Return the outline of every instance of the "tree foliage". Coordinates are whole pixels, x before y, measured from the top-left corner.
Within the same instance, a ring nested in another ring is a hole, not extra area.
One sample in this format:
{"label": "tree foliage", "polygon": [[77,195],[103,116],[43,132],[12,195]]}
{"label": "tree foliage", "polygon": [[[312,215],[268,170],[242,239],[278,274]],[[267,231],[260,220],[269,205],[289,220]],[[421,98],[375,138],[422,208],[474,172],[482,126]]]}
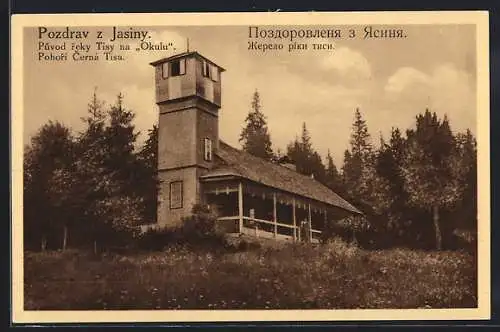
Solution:
{"label": "tree foliage", "polygon": [[63,192],[65,187],[72,188],[71,175],[73,171],[74,140],[69,129],[61,123],[50,121],[43,126],[31,140],[31,145],[24,150],[24,189],[25,223],[25,242],[32,248],[39,248],[43,250],[49,245],[56,246],[60,244],[48,243],[48,238],[51,234],[58,233],[69,221],[68,216],[70,216],[68,200],[68,193]]}
{"label": "tree foliage", "polygon": [[439,118],[428,110],[416,117],[415,127],[406,131],[406,138],[399,128],[392,128],[389,140],[380,139],[380,147],[374,148],[369,141],[370,137],[366,124],[357,108],[355,115],[350,142],[350,148],[345,151],[342,175],[348,198],[366,214],[371,224],[372,237],[380,241],[390,242],[400,245],[433,247],[439,249],[446,245],[452,247],[453,232],[459,229],[466,228],[474,230],[476,226],[476,188],[477,164],[475,140],[471,132],[453,134],[447,117]]}
{"label": "tree foliage", "polygon": [[336,166],[333,158],[329,149],[326,157],[325,180],[325,185],[337,192],[342,193],[344,192],[341,175]]}
{"label": "tree foliage", "polygon": [[239,140],[244,150],[253,155],[270,161],[273,157],[272,145],[270,136],[267,125],[267,121],[265,116],[261,109],[262,109],[259,92],[255,90],[251,104],[251,109],[245,120],[245,126],[241,132]]}
{"label": "tree foliage", "polygon": [[439,215],[440,210],[454,207],[463,195],[466,168],[465,169],[459,147],[451,131],[447,117],[442,120],[438,119],[436,114],[426,110],[425,114],[416,116],[416,129],[408,130],[406,149],[403,156],[401,169],[403,174],[405,189],[408,193],[408,204],[424,210],[428,209],[432,213],[436,239],[436,249],[442,249],[441,221]]}
{"label": "tree foliage", "polygon": [[360,110],[356,108],[351,136],[349,142],[349,148],[344,155],[344,163],[342,169],[342,175],[344,184],[349,198],[360,206],[363,210],[372,209],[376,206],[373,201],[374,195],[374,186],[377,179],[374,178],[375,154],[374,154],[370,136],[366,122],[362,117]]}
{"label": "tree foliage", "polygon": [[88,106],[86,117],[82,117],[85,129],[74,137],[70,129],[59,123],[50,122],[42,127],[25,150],[24,166],[25,178],[25,205],[31,208],[25,210],[25,235],[27,247],[36,249],[38,242],[41,248],[64,249],[68,246],[90,246],[97,250],[120,244],[136,231],[136,226],[144,219],[141,210],[143,199],[136,187],[142,183],[133,177],[141,172],[137,155],[134,151],[134,144],[137,137],[133,123],[134,113],[123,108],[123,95],[119,94],[116,103],[107,110],[95,91]]}
{"label": "tree foliage", "polygon": [[[374,147],[367,125],[359,109],[355,109],[349,146],[344,153],[344,160],[340,171],[336,165],[334,156],[328,151],[323,162],[320,153],[316,150],[305,121],[298,136],[287,145],[286,151],[273,154],[269,130],[261,107],[259,94],[256,90],[240,139],[245,150],[259,157],[278,163],[286,161],[295,164],[297,172],[313,178],[339,194],[363,212],[364,216],[354,216],[343,219],[335,225],[349,230],[352,239],[380,247],[391,245],[436,248],[453,248],[462,246],[453,244],[457,234],[465,230],[475,235],[477,229],[477,142],[471,131],[453,132],[448,117],[439,118],[428,110],[416,116],[414,127],[403,133],[399,128],[392,128],[389,138],[380,137],[380,146]],[[139,143],[134,123],[135,113],[125,107],[123,95],[119,94],[112,105],[106,106],[94,92],[88,105],[86,114],[82,119],[84,130],[75,134],[62,123],[50,121],[40,128],[24,151],[24,226],[25,248],[33,250],[56,249],[83,246],[99,250],[128,244],[137,231],[137,225],[156,222],[158,185],[157,169],[158,157],[158,128],[156,124],[148,131],[145,143]],[[195,233],[200,238],[212,232],[214,218],[198,206],[192,217],[185,220],[184,230]]]}
{"label": "tree foliage", "polygon": [[148,137],[138,154],[138,158],[139,166],[136,175],[137,179],[141,181],[141,185],[137,186],[138,195],[142,197],[143,199],[142,213],[145,219],[145,223],[154,222],[156,219],[158,202],[157,197],[159,190],[159,181],[157,176],[158,154],[158,126],[155,124],[148,132]]}
{"label": "tree foliage", "polygon": [[305,175],[314,177],[318,181],[325,183],[325,168],[320,155],[313,147],[311,137],[305,122],[303,122],[300,138],[296,137],[294,141],[289,143],[287,147],[287,157],[295,164],[297,172]]}

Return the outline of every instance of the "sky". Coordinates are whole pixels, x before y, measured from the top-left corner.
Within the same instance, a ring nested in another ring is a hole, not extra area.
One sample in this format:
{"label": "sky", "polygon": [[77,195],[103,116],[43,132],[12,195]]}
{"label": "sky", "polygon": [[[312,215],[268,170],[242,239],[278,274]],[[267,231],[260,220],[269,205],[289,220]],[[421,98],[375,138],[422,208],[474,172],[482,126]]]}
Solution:
{"label": "sky", "polygon": [[[158,119],[158,109],[154,101],[154,71],[148,62],[185,51],[189,39],[189,49],[200,53],[226,69],[222,76],[222,106],[219,112],[220,139],[236,147],[240,147],[238,140],[255,90],[260,93],[262,110],[266,116],[274,150],[285,150],[288,143],[301,133],[302,122],[306,122],[314,146],[324,158],[329,149],[338,167],[341,163],[344,151],[348,146],[355,109],[359,108],[366,122],[374,144],[378,144],[380,135],[388,138],[392,126],[405,130],[414,125],[416,115],[428,108],[441,116],[447,114],[453,131],[463,131],[468,128],[476,133],[476,66],[475,29],[473,25],[414,25],[402,27],[407,37],[400,39],[381,39],[345,38],[327,41],[334,44],[334,50],[313,50],[310,44],[319,40],[301,41],[309,43],[308,50],[289,52],[286,41],[283,50],[262,52],[248,49],[248,26],[172,27],[159,28],[133,27],[151,32],[151,40],[155,42],[173,43],[176,50],[127,52],[125,61],[84,61],[48,62],[38,61],[38,30],[26,27],[24,43],[24,142],[28,143],[37,130],[49,120],[59,121],[71,127],[75,133],[83,129],[81,118],[86,115],[87,105],[96,86],[98,97],[111,105],[120,91],[124,96],[125,106],[136,113],[135,125],[142,134],[140,141]],[[355,28],[361,36],[362,26],[351,26],[343,29]],[[107,29],[87,28],[92,32],[99,30],[111,31]],[[92,44],[97,40],[89,39]]]}

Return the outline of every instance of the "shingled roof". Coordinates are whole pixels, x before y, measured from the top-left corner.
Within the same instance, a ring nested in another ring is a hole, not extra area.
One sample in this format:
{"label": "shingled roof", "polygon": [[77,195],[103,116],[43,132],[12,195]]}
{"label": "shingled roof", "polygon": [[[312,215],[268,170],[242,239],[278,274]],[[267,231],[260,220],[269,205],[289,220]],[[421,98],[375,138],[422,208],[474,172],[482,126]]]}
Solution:
{"label": "shingled roof", "polygon": [[321,202],[344,209],[353,213],[362,214],[363,213],[330,189],[312,178],[285,167],[267,161],[232,147],[224,142],[220,141],[218,150],[215,154],[223,161],[223,164],[217,166],[201,178],[206,178],[222,176],[235,176],[244,178],[271,187],[292,193]]}

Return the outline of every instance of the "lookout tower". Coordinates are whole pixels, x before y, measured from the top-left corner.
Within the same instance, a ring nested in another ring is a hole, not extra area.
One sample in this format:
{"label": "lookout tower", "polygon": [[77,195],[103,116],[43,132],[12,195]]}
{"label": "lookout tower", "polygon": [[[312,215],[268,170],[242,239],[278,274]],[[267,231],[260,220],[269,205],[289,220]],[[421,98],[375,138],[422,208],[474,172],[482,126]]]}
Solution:
{"label": "lookout tower", "polygon": [[155,70],[156,103],[159,107],[158,144],[158,176],[160,183],[158,202],[157,221],[160,226],[175,226],[179,224],[181,218],[190,214],[193,205],[199,202],[200,196],[200,190],[199,177],[212,168],[214,160],[214,153],[219,147],[218,112],[221,106],[221,73],[225,70],[197,52],[187,52],[158,60],[151,63]]}

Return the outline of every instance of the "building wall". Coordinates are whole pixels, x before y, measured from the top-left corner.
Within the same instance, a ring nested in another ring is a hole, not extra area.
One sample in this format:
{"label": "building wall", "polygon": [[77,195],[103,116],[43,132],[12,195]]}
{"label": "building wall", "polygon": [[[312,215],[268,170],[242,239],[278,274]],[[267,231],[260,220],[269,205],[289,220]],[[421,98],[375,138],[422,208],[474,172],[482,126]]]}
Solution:
{"label": "building wall", "polygon": [[196,164],[197,156],[196,152],[198,143],[196,132],[197,114],[198,110],[194,107],[180,111],[161,113],[159,117],[158,138],[158,166],[159,170],[183,167]]}
{"label": "building wall", "polygon": [[[202,110],[202,106],[184,108],[182,111],[161,112],[159,125],[158,164],[160,184],[158,216],[158,222],[163,225],[170,226],[175,226],[179,224],[182,217],[190,215],[193,204],[201,202],[199,177],[208,171],[213,165],[215,157],[210,162],[204,160],[204,138],[211,138],[214,152],[218,144],[218,119],[216,115],[217,109],[213,108],[213,113],[206,110]],[[175,209],[170,209],[170,183],[176,181],[183,181],[183,208]],[[175,105],[170,104],[169,107],[175,109]],[[189,104],[181,103],[185,106]]]}
{"label": "building wall", "polygon": [[155,66],[155,81],[156,101],[159,103],[182,97],[191,96],[196,94],[196,76],[192,73],[196,73],[197,59],[193,57],[184,58],[186,63],[185,74],[179,76],[164,78],[162,65]]}
{"label": "building wall", "polygon": [[215,113],[198,110],[197,115],[197,133],[198,147],[196,152],[197,156],[198,164],[204,167],[211,168],[213,165],[214,155],[211,162],[206,161],[204,158],[204,142],[205,138],[209,138],[212,142],[212,146],[213,154],[218,148],[218,118]]}
{"label": "building wall", "polygon": [[[191,167],[180,169],[160,172],[158,175],[160,182],[159,202],[158,211],[158,223],[163,226],[172,227],[180,225],[182,217],[189,216],[191,213],[193,205],[199,202],[200,193],[200,188],[198,178],[198,171],[196,167]],[[182,181],[182,207],[172,209],[170,206],[170,183],[178,181]]]}
{"label": "building wall", "polygon": [[202,67],[203,61],[202,59],[196,58],[195,77],[196,75],[196,94],[201,97],[221,107],[221,71],[217,67],[218,75],[218,81],[214,81],[211,79],[203,76],[203,71]]}

